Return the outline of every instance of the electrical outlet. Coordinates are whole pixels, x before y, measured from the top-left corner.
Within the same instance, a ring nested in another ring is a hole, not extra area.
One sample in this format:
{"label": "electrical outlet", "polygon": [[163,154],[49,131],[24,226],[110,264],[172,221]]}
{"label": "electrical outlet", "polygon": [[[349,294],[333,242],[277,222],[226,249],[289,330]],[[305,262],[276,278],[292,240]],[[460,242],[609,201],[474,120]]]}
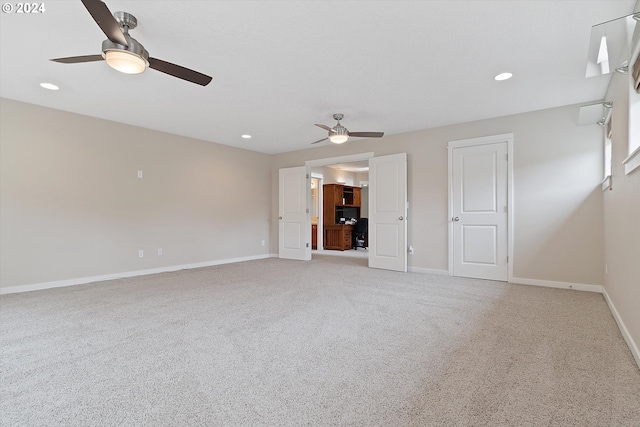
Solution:
{"label": "electrical outlet", "polygon": [[414,249],[412,245],[410,245],[408,251],[409,255],[414,255]]}
{"label": "electrical outlet", "polygon": [[160,256],[163,255],[163,250],[162,248],[158,248],[157,250],[157,254]]}
{"label": "electrical outlet", "polygon": [[262,240],[261,242],[261,246],[265,246],[265,240]]}
{"label": "electrical outlet", "polygon": [[143,258],[144,256],[144,252],[143,250],[139,250],[138,253],[139,258]]}
{"label": "electrical outlet", "polygon": [[137,172],[137,176],[139,179],[143,178],[143,172],[142,170],[138,170]]}

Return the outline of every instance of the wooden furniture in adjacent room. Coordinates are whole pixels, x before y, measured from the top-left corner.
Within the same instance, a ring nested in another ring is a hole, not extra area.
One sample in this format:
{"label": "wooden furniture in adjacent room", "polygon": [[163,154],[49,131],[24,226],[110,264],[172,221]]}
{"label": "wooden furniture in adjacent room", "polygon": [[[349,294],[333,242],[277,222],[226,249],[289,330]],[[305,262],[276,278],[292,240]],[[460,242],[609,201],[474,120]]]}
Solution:
{"label": "wooden furniture in adjacent room", "polygon": [[352,248],[352,234],[354,229],[354,225],[334,224],[324,226],[325,231],[324,236],[324,248],[327,250],[339,250],[344,251]]}
{"label": "wooden furniture in adjacent room", "polygon": [[[360,217],[361,195],[361,188],[357,187],[349,186],[338,184],[327,184],[323,186],[323,220],[325,225],[339,224],[340,218],[356,217],[356,219]],[[355,215],[346,215],[350,213]]]}
{"label": "wooden furniture in adjacent room", "polygon": [[312,249],[317,249],[317,224],[312,224]]}
{"label": "wooden furniture in adjacent room", "polygon": [[354,226],[341,223],[342,219],[348,220],[350,218],[360,219],[361,195],[361,188],[339,184],[327,184],[323,186],[323,210],[324,232],[324,249],[331,250],[346,250],[352,248],[352,237]]}

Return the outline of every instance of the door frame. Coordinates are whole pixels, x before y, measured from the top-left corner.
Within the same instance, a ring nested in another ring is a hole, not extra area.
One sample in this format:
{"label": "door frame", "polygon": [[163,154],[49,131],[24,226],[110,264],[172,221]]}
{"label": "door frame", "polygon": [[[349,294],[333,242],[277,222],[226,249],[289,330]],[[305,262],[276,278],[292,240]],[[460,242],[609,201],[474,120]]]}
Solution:
{"label": "door frame", "polygon": [[513,266],[514,262],[513,251],[514,223],[514,202],[513,167],[513,133],[500,134],[461,140],[449,141],[447,146],[448,150],[448,215],[447,219],[448,227],[448,248],[449,246],[448,263],[449,275],[453,277],[454,269],[454,258],[453,225],[452,219],[453,215],[453,149],[458,148],[495,144],[507,142],[507,230],[508,282],[512,282],[513,278]]}
{"label": "door frame", "polygon": [[324,251],[324,233],[322,233],[324,221],[323,214],[323,199],[324,197],[323,192],[324,178],[323,174],[315,173],[311,172],[311,178],[314,179],[314,178],[319,180],[318,189],[318,218],[317,247],[316,251]]}
{"label": "door frame", "polygon": [[[367,152],[356,154],[328,158],[309,160],[305,161],[305,166],[310,167],[308,168],[327,166],[343,163],[349,163],[367,160],[370,158],[374,157],[374,152]],[[323,243],[323,229],[324,219],[321,214],[318,226],[319,233],[317,253],[324,251]],[[319,200],[321,204],[324,197],[322,188],[321,187],[319,193],[320,195]],[[306,226],[310,231],[311,228],[311,217],[309,217]],[[322,185],[324,182],[324,177],[322,177]],[[320,206],[321,213],[322,211],[322,203]],[[314,172],[311,172],[311,176],[313,176]],[[320,177],[319,174],[314,177]],[[310,187],[309,192],[310,194]]]}

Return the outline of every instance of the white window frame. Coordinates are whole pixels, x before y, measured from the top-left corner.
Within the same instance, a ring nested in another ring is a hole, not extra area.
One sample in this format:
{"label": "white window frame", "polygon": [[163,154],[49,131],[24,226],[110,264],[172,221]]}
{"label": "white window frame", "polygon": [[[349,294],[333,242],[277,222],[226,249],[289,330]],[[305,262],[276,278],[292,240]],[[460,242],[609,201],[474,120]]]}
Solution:
{"label": "white window frame", "polygon": [[[632,73],[629,70],[628,78],[629,104],[628,113],[629,111],[628,123],[629,127],[628,132],[628,157],[622,162],[624,166],[625,174],[629,174],[640,167],[640,94],[637,93],[634,88]],[[628,63],[630,69],[640,55],[640,30],[637,24],[631,43],[634,43],[634,47]]]}
{"label": "white window frame", "polygon": [[611,108],[608,108],[608,113],[606,117],[605,123],[603,127],[603,173],[604,177],[601,183],[602,187],[602,192],[611,188],[612,160],[612,143],[611,136],[608,131],[611,125]]}

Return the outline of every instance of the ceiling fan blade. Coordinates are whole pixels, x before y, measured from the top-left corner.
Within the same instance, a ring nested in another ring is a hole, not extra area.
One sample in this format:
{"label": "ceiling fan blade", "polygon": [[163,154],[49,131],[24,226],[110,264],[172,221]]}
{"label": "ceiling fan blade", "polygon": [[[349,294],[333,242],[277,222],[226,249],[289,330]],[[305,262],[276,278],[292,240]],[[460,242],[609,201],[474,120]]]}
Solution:
{"label": "ceiling fan blade", "polygon": [[206,75],[190,69],[158,59],[149,57],[149,66],[156,70],[173,76],[190,82],[205,86],[211,82],[212,77]]}
{"label": "ceiling fan blade", "polygon": [[86,56],[81,56],[69,57],[50,59],[51,61],[68,64],[79,63],[99,61],[104,60],[103,55],[84,55]]}
{"label": "ceiling fan blade", "polygon": [[99,0],[82,0],[82,2],[95,21],[110,41],[128,47],[128,43],[118,23],[108,8],[105,3]]}
{"label": "ceiling fan blade", "polygon": [[336,132],[333,129],[325,125],[321,124],[314,124],[317,126],[326,130],[330,132]]}
{"label": "ceiling fan blade", "polygon": [[349,136],[358,137],[378,138],[383,136],[385,132],[349,132]]}
{"label": "ceiling fan blade", "polygon": [[312,144],[320,143],[321,142],[330,139],[327,137],[324,138],[311,143]]}

